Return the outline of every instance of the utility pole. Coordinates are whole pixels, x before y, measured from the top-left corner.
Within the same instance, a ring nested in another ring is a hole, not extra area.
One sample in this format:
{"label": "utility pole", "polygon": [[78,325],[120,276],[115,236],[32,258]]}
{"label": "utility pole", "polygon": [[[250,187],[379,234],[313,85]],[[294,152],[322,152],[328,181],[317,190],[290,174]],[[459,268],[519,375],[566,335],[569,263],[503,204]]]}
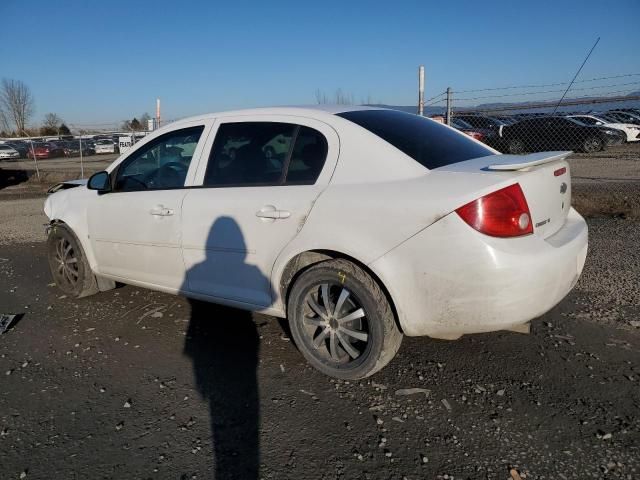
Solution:
{"label": "utility pole", "polygon": [[22,130],[22,133],[26,136],[24,137],[28,137],[35,166],[37,178],[39,182],[40,180],[40,174],[38,166],[38,164],[35,152],[33,139],[29,136],[25,130]]}
{"label": "utility pole", "polygon": [[424,65],[420,65],[418,75],[419,84],[418,107],[418,115],[424,116],[424,96],[425,78]]}
{"label": "utility pole", "polygon": [[446,124],[450,126],[451,124],[451,120],[452,98],[452,92],[450,87],[448,87],[446,91]]}
{"label": "utility pole", "polygon": [[84,179],[83,157],[82,137],[82,134],[79,138],[79,145],[80,159],[81,179]]}

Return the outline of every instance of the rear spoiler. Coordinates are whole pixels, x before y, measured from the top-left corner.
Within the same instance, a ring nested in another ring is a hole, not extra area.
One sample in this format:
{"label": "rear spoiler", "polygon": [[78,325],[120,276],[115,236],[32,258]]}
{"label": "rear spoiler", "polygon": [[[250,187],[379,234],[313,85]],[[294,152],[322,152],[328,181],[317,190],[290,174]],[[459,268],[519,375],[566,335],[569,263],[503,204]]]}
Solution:
{"label": "rear spoiler", "polygon": [[487,170],[504,171],[525,170],[535,166],[558,161],[563,160],[573,153],[572,151],[554,151],[550,152],[539,152],[526,155],[512,155],[508,154],[491,156],[499,162],[493,163],[486,167]]}

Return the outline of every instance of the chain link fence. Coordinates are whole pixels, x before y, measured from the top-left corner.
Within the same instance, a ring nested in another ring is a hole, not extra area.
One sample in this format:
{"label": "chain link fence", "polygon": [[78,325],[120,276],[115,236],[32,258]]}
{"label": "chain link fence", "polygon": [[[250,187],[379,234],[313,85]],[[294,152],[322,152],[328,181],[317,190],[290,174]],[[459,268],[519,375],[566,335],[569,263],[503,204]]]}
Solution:
{"label": "chain link fence", "polygon": [[569,83],[512,86],[465,90],[450,88],[425,102],[425,114],[448,124],[504,153],[519,154],[553,150],[570,150],[587,154],[592,154],[617,145],[628,144],[640,145],[640,73],[601,77],[577,81],[568,88]]}

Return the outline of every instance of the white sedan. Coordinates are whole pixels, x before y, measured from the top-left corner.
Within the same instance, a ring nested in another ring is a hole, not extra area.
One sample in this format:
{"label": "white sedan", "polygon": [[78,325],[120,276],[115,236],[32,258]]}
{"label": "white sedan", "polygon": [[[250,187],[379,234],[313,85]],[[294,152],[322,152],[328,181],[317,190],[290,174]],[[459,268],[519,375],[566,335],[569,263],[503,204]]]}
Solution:
{"label": "white sedan", "polygon": [[[206,115],[175,122],[150,134],[119,158],[105,171],[94,174],[86,185],[58,191],[47,198],[44,209],[50,220],[48,243],[50,268],[57,284],[68,296],[81,297],[108,289],[120,282],[287,318],[296,344],[311,365],[331,376],[348,379],[366,378],[386,365],[398,351],[403,335],[455,339],[464,334],[502,330],[527,331],[528,322],[553,308],[573,288],[582,270],[587,252],[587,225],[571,205],[571,184],[566,152],[548,152],[521,156],[501,154],[450,127],[419,116],[385,109],[341,107],[255,109]],[[266,155],[264,147],[277,138],[284,138],[291,147],[275,162]]]}
{"label": "white sedan", "polygon": [[95,142],[94,150],[96,154],[116,153],[116,149],[114,141],[109,140],[99,140]]}
{"label": "white sedan", "polygon": [[632,124],[622,123],[610,120],[602,116],[590,115],[583,114],[585,115],[570,115],[569,117],[586,125],[606,127],[607,128],[618,130],[624,133],[626,142],[634,142],[640,140],[640,126]]}
{"label": "white sedan", "polygon": [[12,147],[8,145],[2,144],[0,144],[0,159],[3,158],[20,158],[20,154],[17,150]]}

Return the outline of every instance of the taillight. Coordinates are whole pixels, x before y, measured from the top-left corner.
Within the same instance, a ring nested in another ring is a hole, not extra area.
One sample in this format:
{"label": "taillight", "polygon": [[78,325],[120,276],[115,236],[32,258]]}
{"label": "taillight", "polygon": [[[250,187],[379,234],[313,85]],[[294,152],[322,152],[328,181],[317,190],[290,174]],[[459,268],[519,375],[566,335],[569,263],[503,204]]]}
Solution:
{"label": "taillight", "polygon": [[473,138],[480,141],[482,140],[484,136],[482,133],[473,131],[466,131],[464,133]]}
{"label": "taillight", "polygon": [[529,208],[520,185],[516,183],[507,187],[488,194],[457,209],[456,213],[471,227],[484,234],[497,237],[515,237],[534,233]]}

